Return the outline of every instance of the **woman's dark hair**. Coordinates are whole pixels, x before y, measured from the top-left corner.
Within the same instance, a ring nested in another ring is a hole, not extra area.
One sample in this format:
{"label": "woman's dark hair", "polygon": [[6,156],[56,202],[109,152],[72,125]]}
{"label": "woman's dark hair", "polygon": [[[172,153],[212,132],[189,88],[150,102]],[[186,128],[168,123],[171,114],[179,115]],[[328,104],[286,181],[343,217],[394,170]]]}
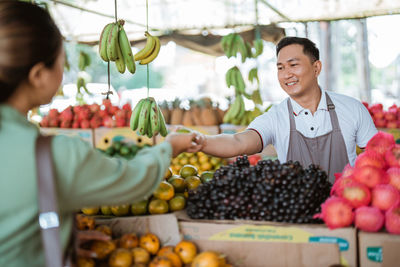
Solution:
{"label": "woman's dark hair", "polygon": [[27,79],[30,70],[37,63],[42,62],[48,67],[52,67],[58,56],[62,45],[62,37],[59,30],[47,11],[36,5],[19,1],[0,1],[0,103],[4,103],[10,97],[21,82]]}
{"label": "woman's dark hair", "polygon": [[314,61],[319,60],[319,51],[314,42],[306,38],[296,37],[284,37],[284,38],[280,40],[276,47],[276,55],[278,56],[279,51],[286,46],[294,44],[298,44],[303,46],[303,53],[309,57],[311,61],[312,62],[316,62]]}

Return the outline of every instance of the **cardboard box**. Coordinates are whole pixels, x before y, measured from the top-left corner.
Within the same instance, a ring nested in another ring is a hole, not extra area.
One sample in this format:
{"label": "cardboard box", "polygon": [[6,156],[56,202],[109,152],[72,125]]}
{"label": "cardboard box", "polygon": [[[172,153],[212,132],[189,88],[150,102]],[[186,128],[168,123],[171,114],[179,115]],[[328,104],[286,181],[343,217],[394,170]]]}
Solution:
{"label": "cardboard box", "polygon": [[359,259],[360,267],[377,267],[382,266],[387,267],[400,266],[400,235],[394,235],[386,233],[370,233],[362,231],[359,231],[358,235]]}
{"label": "cardboard box", "polygon": [[[288,255],[292,252],[284,248],[289,244],[308,244],[312,243],[323,244],[335,244],[340,249],[340,260],[342,265],[349,266],[357,266],[357,243],[356,230],[353,228],[343,228],[331,230],[323,225],[274,223],[272,222],[250,221],[221,221],[215,220],[211,221],[207,220],[197,221],[188,219],[182,212],[175,213],[180,220],[179,225],[184,239],[201,240],[248,242],[264,242],[268,243],[270,247],[280,247],[276,249],[283,251],[283,255]],[[324,266],[322,265],[309,265],[312,266]]]}
{"label": "cardboard box", "polygon": [[132,142],[138,145],[145,144],[154,145],[154,138],[149,138],[146,136],[141,136],[136,132],[131,130],[129,127],[113,128],[99,127],[101,128],[94,129],[94,145],[95,147],[103,150],[109,147],[112,143],[112,141],[120,141],[124,140],[131,143]]}
{"label": "cardboard box", "polygon": [[181,239],[178,226],[178,222],[176,216],[172,214],[165,214],[161,215],[138,216],[126,217],[117,217],[110,219],[102,219],[96,218],[96,224],[104,224],[110,226],[112,230],[114,235],[118,237],[126,233],[130,233],[134,232],[140,236],[150,232],[158,236],[162,246],[171,245],[175,246]]}
{"label": "cardboard box", "polygon": [[193,240],[200,251],[211,250],[217,251],[225,255],[226,255],[226,261],[236,267],[254,267],[283,266],[290,267],[294,266],[298,267],[321,266],[329,266],[333,264],[339,264],[340,262],[339,250],[337,244],[309,244],[281,243],[278,246],[276,243],[258,242],[234,242],[226,241],[204,240]]}
{"label": "cardboard box", "polygon": [[40,128],[40,132],[44,135],[63,135],[73,137],[79,137],[83,140],[87,142],[92,146],[94,145],[94,134],[92,129],[74,129],[54,128]]}

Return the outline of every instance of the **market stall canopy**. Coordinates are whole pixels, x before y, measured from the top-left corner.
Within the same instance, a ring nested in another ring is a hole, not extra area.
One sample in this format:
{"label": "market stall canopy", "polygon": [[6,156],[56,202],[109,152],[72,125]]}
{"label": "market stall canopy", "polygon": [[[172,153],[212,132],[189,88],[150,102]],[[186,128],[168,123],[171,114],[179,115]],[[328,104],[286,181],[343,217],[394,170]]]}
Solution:
{"label": "market stall canopy", "polygon": [[[276,0],[148,0],[148,7],[145,0],[117,0],[117,18],[126,20],[125,29],[131,41],[144,39],[143,33],[147,28],[146,14],[148,14],[148,29],[155,35],[162,36],[164,40],[174,40],[178,42],[200,46],[207,50],[219,41],[220,36],[226,34],[234,27],[237,32],[248,31],[256,25],[263,25],[260,30],[263,39],[276,42],[284,35],[284,30],[274,25],[281,22],[300,22],[357,18],[400,13],[400,0],[394,0]],[[103,26],[115,19],[115,1],[109,0],[87,0],[83,1],[69,0],[41,0],[47,3],[52,14],[66,39],[91,44],[96,44]],[[218,54],[222,52],[211,48],[211,54]]]}

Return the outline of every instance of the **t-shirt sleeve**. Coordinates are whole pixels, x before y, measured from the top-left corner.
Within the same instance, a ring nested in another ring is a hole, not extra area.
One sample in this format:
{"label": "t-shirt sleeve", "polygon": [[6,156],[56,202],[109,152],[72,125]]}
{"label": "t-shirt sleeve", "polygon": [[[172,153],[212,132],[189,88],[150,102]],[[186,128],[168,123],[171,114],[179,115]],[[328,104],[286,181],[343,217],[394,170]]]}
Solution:
{"label": "t-shirt sleeve", "polygon": [[371,116],[367,109],[361,102],[357,101],[356,102],[357,104],[355,105],[356,109],[354,114],[358,115],[357,127],[356,140],[357,145],[361,148],[365,148],[369,140],[378,132],[375,126]]}
{"label": "t-shirt sleeve", "polygon": [[87,143],[77,138],[70,138],[63,136],[58,136],[53,138],[52,149],[56,175],[60,210],[75,210],[87,206],[129,204],[143,199],[149,196],[157,187],[161,181],[170,163],[172,152],[171,146],[167,141],[153,147],[140,150],[134,158],[130,160],[109,157],[97,150],[93,148]]}
{"label": "t-shirt sleeve", "polygon": [[256,131],[259,135],[263,144],[263,148],[264,148],[269,144],[273,144],[274,142],[275,130],[274,132],[275,126],[274,128],[275,119],[274,121],[275,115],[274,117],[275,112],[276,112],[274,107],[272,107],[269,111],[255,118],[249,125],[247,129]]}

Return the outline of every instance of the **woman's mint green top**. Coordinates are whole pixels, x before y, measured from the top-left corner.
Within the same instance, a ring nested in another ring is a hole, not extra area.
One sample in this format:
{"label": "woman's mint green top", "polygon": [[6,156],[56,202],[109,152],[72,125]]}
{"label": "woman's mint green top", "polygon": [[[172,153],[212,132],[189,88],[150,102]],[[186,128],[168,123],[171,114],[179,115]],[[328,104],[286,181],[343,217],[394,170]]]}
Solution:
{"label": "woman's mint green top", "polygon": [[[167,142],[150,148],[143,149],[131,160],[109,158],[78,138],[72,138],[64,136],[54,136],[52,143],[52,150],[54,165],[61,224],[61,239],[64,250],[68,241],[73,220],[72,213],[83,207],[105,205],[130,203],[141,200],[150,195],[162,180],[164,174],[170,163],[172,151],[171,145]],[[9,106],[1,104],[0,109],[0,266],[44,266],[44,261],[38,217],[37,181],[35,155],[35,141],[39,132],[38,128],[27,120],[25,116]]]}

